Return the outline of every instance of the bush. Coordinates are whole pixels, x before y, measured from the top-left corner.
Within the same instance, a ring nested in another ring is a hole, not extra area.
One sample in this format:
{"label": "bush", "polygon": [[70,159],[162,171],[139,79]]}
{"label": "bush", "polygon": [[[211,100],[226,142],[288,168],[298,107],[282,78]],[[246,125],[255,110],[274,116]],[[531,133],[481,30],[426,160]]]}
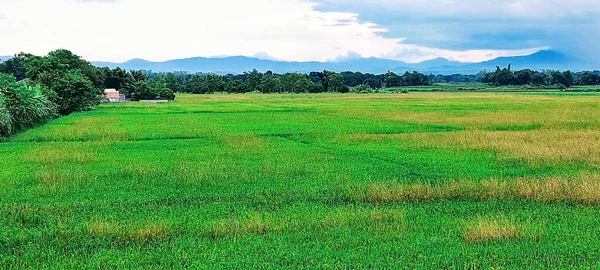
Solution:
{"label": "bush", "polygon": [[24,83],[17,83],[13,76],[5,75],[0,74],[0,136],[5,137],[24,130],[30,128],[40,125],[52,119],[56,116],[56,105],[47,99],[42,93],[42,88],[38,86],[33,87],[29,86]]}
{"label": "bush", "polygon": [[12,134],[12,120],[10,116],[10,113],[7,108],[4,107],[4,102],[0,102],[0,137],[6,137]]}
{"label": "bush", "polygon": [[373,89],[368,85],[366,84],[361,84],[354,87],[350,90],[350,92],[361,93],[371,93]]}

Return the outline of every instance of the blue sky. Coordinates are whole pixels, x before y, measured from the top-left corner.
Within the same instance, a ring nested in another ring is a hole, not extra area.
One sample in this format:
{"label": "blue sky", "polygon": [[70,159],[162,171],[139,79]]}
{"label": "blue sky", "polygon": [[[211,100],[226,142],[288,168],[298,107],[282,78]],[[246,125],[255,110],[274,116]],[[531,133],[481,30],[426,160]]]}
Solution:
{"label": "blue sky", "polygon": [[488,60],[500,56],[523,55],[543,49],[553,49],[579,57],[597,59],[599,55],[600,4],[595,0],[562,1],[554,0],[508,0],[502,1],[478,0],[252,0],[60,0],[0,0],[0,56],[23,51],[42,54],[56,48],[68,48],[90,60],[123,61],[133,58],[142,58],[156,61],[197,56],[254,55],[264,58],[297,61],[343,59],[357,57],[379,57],[414,62],[440,57],[469,62]]}

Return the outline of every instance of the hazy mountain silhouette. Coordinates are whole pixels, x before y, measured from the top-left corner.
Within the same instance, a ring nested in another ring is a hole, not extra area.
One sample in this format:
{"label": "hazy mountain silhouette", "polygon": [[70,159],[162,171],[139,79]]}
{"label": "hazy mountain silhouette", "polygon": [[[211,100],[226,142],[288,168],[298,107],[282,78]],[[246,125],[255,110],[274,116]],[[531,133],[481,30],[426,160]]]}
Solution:
{"label": "hazy mountain silhouette", "polygon": [[573,57],[555,51],[547,50],[543,50],[530,55],[510,57],[501,57],[487,61],[456,66],[452,66],[446,65],[428,68],[427,72],[447,74],[456,73],[461,73],[465,74],[470,73],[476,73],[482,70],[495,70],[497,66],[502,68],[511,64],[513,70],[527,69],[526,68],[534,70],[551,69],[568,70],[579,71],[585,69],[590,69],[594,68],[594,65],[583,60]]}
{"label": "hazy mountain silhouette", "polygon": [[504,67],[511,63],[514,70],[528,68],[536,70],[549,69],[571,70],[575,71],[594,68],[591,64],[579,59],[555,51],[545,50],[530,55],[511,57],[500,57],[492,60],[476,63],[463,63],[442,58],[438,58],[418,63],[407,63],[401,61],[377,58],[361,58],[335,62],[319,62],[315,61],[303,62],[294,62],[270,60],[242,56],[220,57],[211,58],[199,57],[172,60],[161,62],[154,62],[142,59],[133,59],[123,63],[99,62],[94,62],[96,66],[120,67],[128,70],[133,69],[138,70],[143,69],[157,72],[180,71],[186,71],[192,73],[198,72],[231,73],[241,73],[255,69],[264,72],[268,70],[280,73],[293,72],[307,73],[313,71],[329,70],[334,71],[359,71],[365,73],[373,73],[380,74],[389,71],[400,73],[416,70],[424,73],[445,74],[452,74],[456,73],[469,74],[476,73],[482,70],[495,70],[496,66]]}

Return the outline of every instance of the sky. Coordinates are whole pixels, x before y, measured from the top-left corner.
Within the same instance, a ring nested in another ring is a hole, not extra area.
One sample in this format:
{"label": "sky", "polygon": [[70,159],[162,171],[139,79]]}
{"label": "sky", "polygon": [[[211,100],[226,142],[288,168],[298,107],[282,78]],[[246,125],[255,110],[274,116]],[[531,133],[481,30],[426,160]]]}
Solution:
{"label": "sky", "polygon": [[413,62],[418,62],[439,57],[465,62],[479,62],[502,56],[526,55],[545,49],[556,50],[582,58],[600,59],[600,32],[600,4],[595,0],[399,0],[139,0],[0,0],[0,55],[9,55],[23,51],[41,55],[58,48],[69,49],[89,60],[121,62],[134,58],[158,61],[199,56],[208,57],[240,55],[289,61],[337,61],[361,57],[376,57]]}

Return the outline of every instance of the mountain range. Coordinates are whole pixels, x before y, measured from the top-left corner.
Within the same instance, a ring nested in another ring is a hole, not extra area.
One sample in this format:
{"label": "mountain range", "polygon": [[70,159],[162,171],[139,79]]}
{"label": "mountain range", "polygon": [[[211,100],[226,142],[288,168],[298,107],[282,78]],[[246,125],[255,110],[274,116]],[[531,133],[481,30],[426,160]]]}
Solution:
{"label": "mountain range", "polygon": [[[197,57],[171,60],[162,62],[155,62],[142,59],[133,59],[122,63],[104,62],[92,62],[95,66],[115,68],[119,67],[129,70],[151,70],[157,72],[182,71],[193,73],[199,72],[225,74],[229,73],[236,74],[255,69],[264,72],[268,70],[279,73],[294,72],[308,73],[314,71],[330,70],[339,72],[346,71],[359,71],[365,73],[381,74],[390,71],[397,73],[411,72],[415,70],[423,73],[444,74],[473,74],[483,70],[495,70],[496,66],[505,67],[511,63],[514,70],[527,68],[535,70],[547,69],[570,70],[574,71],[600,69],[600,63],[592,63],[553,50],[543,50],[530,55],[509,57],[500,57],[488,61],[473,63],[458,62],[442,58],[438,58],[417,63],[408,63],[401,61],[378,58],[361,58],[330,62],[319,62],[315,61],[301,62],[295,62],[261,59],[252,57],[238,56],[208,58],[204,57]],[[0,56],[0,59],[11,58]]]}

